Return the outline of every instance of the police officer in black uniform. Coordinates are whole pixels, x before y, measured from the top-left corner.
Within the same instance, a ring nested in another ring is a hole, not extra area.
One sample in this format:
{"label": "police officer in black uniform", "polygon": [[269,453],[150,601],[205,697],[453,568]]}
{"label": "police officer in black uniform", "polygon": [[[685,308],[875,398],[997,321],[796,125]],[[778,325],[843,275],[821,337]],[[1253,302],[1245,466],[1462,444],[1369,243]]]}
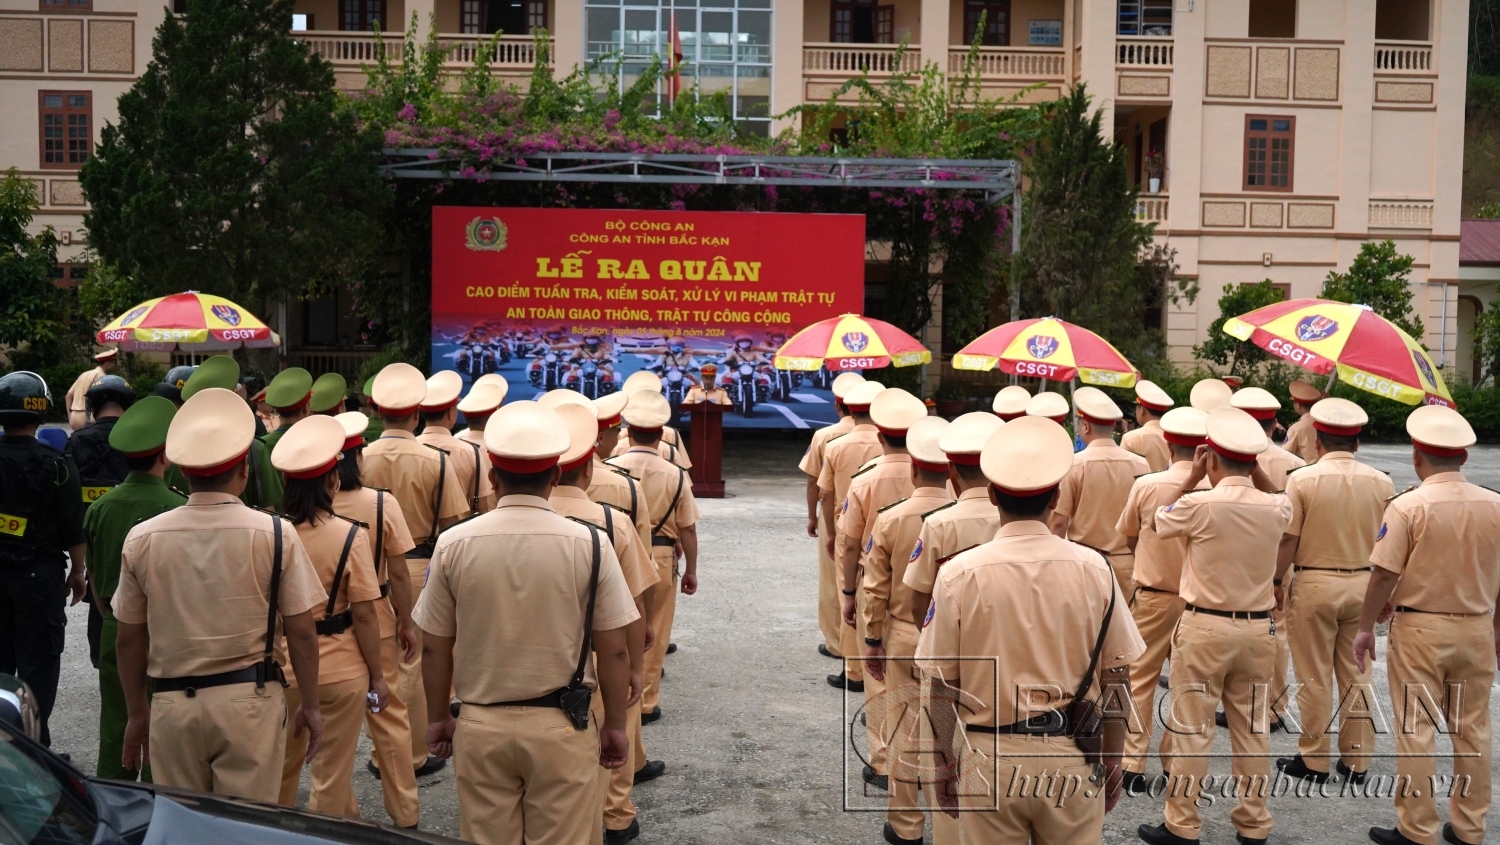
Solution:
{"label": "police officer in black uniform", "polygon": [[158,395],[167,398],[180,408],[183,404],[182,389],[197,367],[192,365],[181,365],[169,369],[161,382],[153,387],[153,395]]}
{"label": "police officer in black uniform", "polygon": [[[0,378],[0,423],[5,433],[0,439],[0,673],[12,674],[29,684],[36,696],[43,744],[51,744],[47,723],[56,698],[66,622],[65,605],[70,594],[75,605],[84,594],[84,508],[78,472],[71,458],[37,440],[35,433],[52,401],[42,377],[22,370]],[[65,551],[71,559],[71,569],[64,557]]]}
{"label": "police officer in black uniform", "polygon": [[[64,453],[72,459],[78,471],[85,508],[105,492],[123,481],[129,472],[124,455],[109,445],[109,437],[117,420],[135,401],[136,393],[121,376],[110,374],[97,378],[85,393],[86,406],[94,422],[74,432],[64,448]],[[103,618],[95,606],[91,587],[85,594],[84,601],[90,605],[88,620],[88,638],[91,662],[97,669]]]}

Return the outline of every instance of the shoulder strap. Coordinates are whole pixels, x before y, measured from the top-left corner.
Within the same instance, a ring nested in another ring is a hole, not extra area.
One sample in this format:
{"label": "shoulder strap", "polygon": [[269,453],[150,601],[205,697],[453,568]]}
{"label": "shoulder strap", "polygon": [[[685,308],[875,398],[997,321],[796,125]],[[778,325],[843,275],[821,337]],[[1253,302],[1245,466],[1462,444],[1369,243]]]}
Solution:
{"label": "shoulder strap", "polygon": [[341,582],[343,578],[350,553],[360,527],[359,523],[352,523],[343,546],[329,593],[328,602],[325,609],[325,618],[332,616]]}
{"label": "shoulder strap", "polygon": [[[262,662],[265,679],[275,675],[274,649],[278,616],[278,602],[283,560],[282,519],[277,515],[271,514],[274,544],[273,562],[270,580],[270,593],[268,603],[268,618]],[[264,681],[260,681],[260,686],[264,686]]]}
{"label": "shoulder strap", "polygon": [[602,505],[605,522],[605,529],[611,542],[614,543],[613,530],[613,525],[612,508],[607,505]]}
{"label": "shoulder strap", "polygon": [[636,482],[627,475],[626,478],[628,488],[630,492],[631,503],[629,512],[634,522],[638,511],[638,491]]}
{"label": "shoulder strap", "polygon": [[439,533],[439,525],[446,475],[446,463],[447,453],[439,448],[440,468],[430,534],[428,542],[435,543]]}
{"label": "shoulder strap", "polygon": [[920,517],[923,521],[928,517],[943,510],[953,507],[958,503],[955,499],[929,511],[922,513]]}
{"label": "shoulder strap", "polygon": [[591,647],[592,625],[594,618],[602,556],[599,529],[591,524],[584,522],[584,526],[590,531],[592,552],[591,574],[582,645],[577,666],[570,686],[577,687],[582,684]]}
{"label": "shoulder strap", "polygon": [[383,500],[384,492],[377,489],[376,514],[376,533],[374,547],[374,567],[377,577],[384,560],[383,553],[383,537],[384,531]]}
{"label": "shoulder strap", "polygon": [[480,496],[480,474],[483,470],[482,469],[480,449],[478,445],[468,441],[464,441],[470,446],[474,453],[475,461],[473,478],[472,483],[471,504],[471,510],[477,514]]}
{"label": "shoulder strap", "polygon": [[876,513],[883,513],[888,510],[908,501],[909,501],[910,497],[906,497],[878,508]]}
{"label": "shoulder strap", "polygon": [[677,487],[672,500],[665,513],[653,528],[651,533],[655,535],[665,526],[675,511],[684,488],[684,478],[686,474],[684,470],[678,468],[679,477]]}
{"label": "shoulder strap", "polygon": [[1087,695],[1092,685],[1095,673],[1107,632],[1111,623],[1117,591],[1111,571],[1109,588],[1110,592],[1110,600],[1092,651],[1089,666],[1074,696],[1074,701],[1082,701]]}

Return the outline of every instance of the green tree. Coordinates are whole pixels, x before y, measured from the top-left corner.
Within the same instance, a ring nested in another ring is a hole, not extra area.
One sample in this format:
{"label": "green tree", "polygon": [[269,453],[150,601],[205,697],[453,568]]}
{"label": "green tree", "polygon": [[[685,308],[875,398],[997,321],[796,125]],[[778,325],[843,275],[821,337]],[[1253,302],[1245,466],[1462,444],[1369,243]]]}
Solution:
{"label": "green tree", "polygon": [[1412,294],[1409,277],[1414,257],[1398,253],[1393,240],[1363,243],[1347,273],[1329,272],[1320,295],[1329,300],[1367,305],[1376,313],[1392,322],[1420,342],[1423,336],[1423,324],[1412,305]]}
{"label": "green tree", "polygon": [[49,225],[40,234],[32,235],[27,231],[38,208],[38,194],[35,180],[21,176],[14,167],[0,175],[0,346],[13,350],[26,343],[30,352],[43,355],[58,351],[68,340],[64,295],[51,281],[50,273],[57,260],[58,239]]}
{"label": "green tree", "polygon": [[1160,333],[1147,330],[1144,317],[1147,307],[1161,302],[1160,274],[1139,272],[1138,261],[1150,243],[1153,226],[1136,220],[1137,189],[1128,182],[1125,148],[1102,139],[1102,111],[1090,111],[1090,98],[1081,84],[1058,102],[1029,166],[1030,188],[1025,192],[1020,251],[1012,263],[1012,286],[1019,293],[1022,310],[1028,316],[1051,315],[1082,325],[1110,339],[1127,357],[1153,357],[1161,345]]}
{"label": "green tree", "polygon": [[1244,377],[1270,356],[1251,342],[1241,341],[1223,331],[1224,324],[1229,319],[1284,300],[1284,294],[1269,278],[1257,283],[1225,285],[1218,301],[1219,316],[1210,324],[1206,341],[1193,347],[1196,358],[1229,367],[1229,374]]}
{"label": "green tree", "polygon": [[119,101],[119,123],[105,126],[96,153],[82,169],[81,181],[91,208],[85,221],[99,257],[158,294],[193,288],[251,301],[267,296],[316,294],[367,276],[377,259],[381,240],[378,217],[387,200],[372,157],[379,138],[361,129],[336,92],[332,68],[287,35],[293,0],[191,0],[187,16],[168,15],[153,40],[153,58],[145,73]]}

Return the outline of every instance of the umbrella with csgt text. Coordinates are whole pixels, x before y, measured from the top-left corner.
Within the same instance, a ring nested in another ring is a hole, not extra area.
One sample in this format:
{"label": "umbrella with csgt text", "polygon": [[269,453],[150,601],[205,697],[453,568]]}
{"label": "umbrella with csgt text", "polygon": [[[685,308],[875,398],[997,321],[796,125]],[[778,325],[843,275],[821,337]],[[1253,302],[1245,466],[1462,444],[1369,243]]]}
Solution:
{"label": "umbrella with csgt text", "polygon": [[812,324],[793,335],[778,349],[773,365],[780,370],[815,371],[825,366],[831,371],[877,369],[892,365],[899,367],[920,365],[931,362],[931,353],[920,341],[898,328],[886,322],[853,314],[846,314]]}
{"label": "umbrella with csgt text", "polygon": [[1407,404],[1437,404],[1454,407],[1452,396],[1425,348],[1395,324],[1363,305],[1308,298],[1276,303],[1226,320],[1222,330],[1239,340],[1251,342],[1270,353],[1317,374],[1336,374],[1339,379],[1365,391]]}
{"label": "umbrella with csgt text", "polygon": [[1051,317],[1013,321],[989,330],[954,354],[952,362],[956,370],[989,370],[997,368],[1012,375],[1067,382],[1077,377],[1083,384],[1125,388],[1134,386],[1138,377],[1137,369],[1110,343],[1088,329]]}
{"label": "umbrella with csgt text", "polygon": [[194,352],[208,352],[242,347],[263,348],[278,346],[281,338],[248,310],[226,298],[192,291],[147,300],[126,311],[97,332],[98,343],[116,345],[123,351],[170,351],[176,349]]}

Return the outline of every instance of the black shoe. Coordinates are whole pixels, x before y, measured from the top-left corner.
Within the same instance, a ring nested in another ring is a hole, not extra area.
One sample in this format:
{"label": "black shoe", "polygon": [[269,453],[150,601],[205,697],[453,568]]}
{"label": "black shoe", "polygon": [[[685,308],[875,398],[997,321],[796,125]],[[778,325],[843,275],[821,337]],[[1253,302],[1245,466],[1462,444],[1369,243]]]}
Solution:
{"label": "black shoe", "polygon": [[649,761],[644,765],[635,771],[633,778],[633,784],[637,785],[648,782],[657,778],[664,774],[666,770],[666,766],[664,761]]}
{"label": "black shoe", "polygon": [[1132,772],[1127,770],[1123,770],[1121,786],[1124,794],[1128,796],[1142,794],[1148,789],[1149,781],[1143,773]]}
{"label": "black shoe", "polygon": [[1259,843],[1266,843],[1268,838],[1250,838],[1237,831],[1235,835],[1237,843],[1240,845],[1259,845]]}
{"label": "black shoe", "polygon": [[1371,828],[1368,832],[1369,838],[1378,845],[1421,845],[1402,834],[1398,828]]}
{"label": "black shoe", "polygon": [[889,783],[887,775],[877,774],[871,765],[866,764],[863,768],[862,773],[862,778],[864,782],[881,790],[885,791],[889,791]]}
{"label": "black shoe", "polygon": [[1227,714],[1223,711],[1217,711],[1215,715],[1215,725],[1222,728],[1228,728]]}
{"label": "black shoe", "polygon": [[847,679],[846,674],[842,672],[836,675],[831,675],[827,676],[827,681],[829,685],[837,688],[841,688],[851,692],[862,692],[864,688],[863,681],[852,681]]}
{"label": "black shoe", "polygon": [[670,643],[670,642],[665,651],[665,654],[670,655],[675,654],[678,649],[677,643]]}
{"label": "black shoe", "polygon": [[367,771],[374,776],[377,780],[381,780],[381,773],[379,768],[375,764],[372,757],[367,762],[366,767]]}
{"label": "black shoe", "polygon": [[1153,827],[1143,824],[1138,827],[1137,833],[1140,839],[1152,845],[1193,845],[1200,841],[1196,839],[1190,839],[1178,836],[1170,832],[1164,824]]}
{"label": "black shoe", "polygon": [[819,654],[823,656],[835,659],[842,659],[843,656],[832,653],[825,644],[819,644],[817,648]]}
{"label": "black shoe", "polygon": [[56,756],[67,762],[71,762],[72,758],[70,753],[64,752],[56,752]]}
{"label": "black shoe", "polygon": [[425,777],[436,773],[444,769],[447,764],[447,759],[429,756],[424,764],[420,767],[416,769],[415,774],[417,778]]}
{"label": "black shoe", "polygon": [[1362,784],[1366,781],[1367,775],[1365,771],[1356,772],[1351,769],[1340,759],[1336,764],[1336,770],[1340,776],[1342,776],[1346,782],[1357,785]]}
{"label": "black shoe", "polygon": [[604,843],[622,843],[631,841],[640,836],[640,827],[638,819],[633,819],[630,825],[626,829],[617,830],[605,829],[604,834]]}
{"label": "black shoe", "polygon": [[641,720],[643,725],[652,723],[658,720],[662,717],[662,711],[659,705],[650,710],[643,712],[641,716]]}
{"label": "black shoe", "polygon": [[1170,689],[1170,684],[1169,677],[1164,674],[1159,676],[1158,682],[1158,686],[1163,689]]}
{"label": "black shoe", "polygon": [[890,822],[885,822],[883,830],[883,838],[891,845],[922,845],[923,841],[922,836],[912,839],[901,838],[894,830]]}
{"label": "black shoe", "polygon": [[1277,758],[1276,767],[1291,779],[1309,779],[1316,783],[1324,783],[1330,778],[1328,773],[1314,770],[1307,766],[1300,755],[1288,758]]}
{"label": "black shoe", "polygon": [[1287,727],[1283,718],[1278,718],[1269,725],[1269,733],[1283,732],[1287,732]]}
{"label": "black shoe", "polygon": [[1442,830],[1442,835],[1445,841],[1454,845],[1470,845],[1458,838],[1454,831],[1451,823],[1445,823]]}
{"label": "black shoe", "polygon": [[450,703],[450,714],[452,718],[456,719],[459,715],[462,703],[456,700],[451,702]]}
{"label": "black shoe", "polygon": [[664,679],[667,675],[664,668],[659,672],[659,679]]}

